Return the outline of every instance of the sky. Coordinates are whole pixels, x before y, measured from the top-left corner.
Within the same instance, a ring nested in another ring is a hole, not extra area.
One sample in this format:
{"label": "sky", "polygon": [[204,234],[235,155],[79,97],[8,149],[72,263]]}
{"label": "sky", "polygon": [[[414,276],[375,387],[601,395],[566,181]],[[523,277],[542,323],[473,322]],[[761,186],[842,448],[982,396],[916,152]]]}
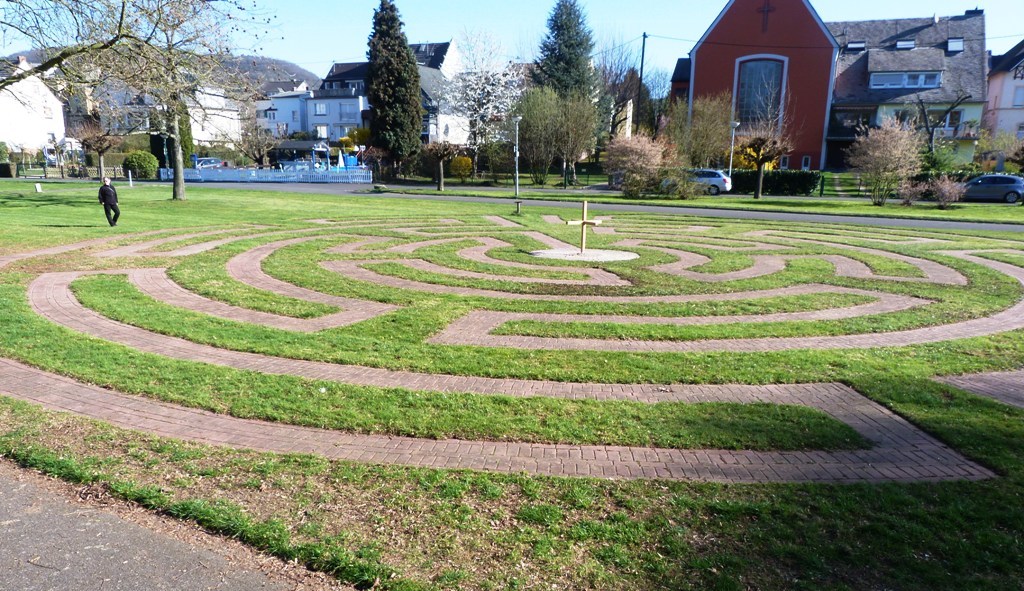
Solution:
{"label": "sky", "polygon": [[[273,23],[257,46],[248,45],[253,51],[240,51],[291,61],[323,78],[334,62],[364,61],[373,12],[380,0],[322,0],[318,2],[297,2],[293,0],[255,0]],[[725,0],[579,0],[600,51],[623,45],[640,54],[642,33],[647,33],[645,71],[662,70],[671,73],[678,58],[685,57],[725,5]],[[456,41],[467,32],[485,32],[502,44],[501,53],[510,60],[532,61],[547,29],[546,22],[556,0],[394,0],[404,23],[404,30],[410,43]],[[1002,54],[1024,38],[1024,20],[1019,19],[1022,0],[980,0],[969,2],[944,0],[817,0],[812,3],[825,22],[957,15],[976,7],[985,10],[988,47],[994,54]]]}

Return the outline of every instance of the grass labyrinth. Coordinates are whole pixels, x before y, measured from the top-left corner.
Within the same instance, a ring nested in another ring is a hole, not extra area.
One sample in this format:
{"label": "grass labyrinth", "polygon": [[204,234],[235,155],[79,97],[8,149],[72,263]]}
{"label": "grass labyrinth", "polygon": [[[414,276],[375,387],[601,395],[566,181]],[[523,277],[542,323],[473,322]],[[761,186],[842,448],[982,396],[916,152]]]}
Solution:
{"label": "grass labyrinth", "polygon": [[[158,186],[128,190],[119,234],[99,225],[89,188],[49,184],[43,198],[14,183],[3,183],[0,202],[7,226],[0,240],[0,354],[10,371],[0,377],[0,454],[73,480],[103,483],[119,494],[363,585],[378,580],[389,589],[695,588],[1018,588],[1022,582],[1024,411],[938,382],[936,376],[1018,369],[1024,356],[1024,235],[735,221],[615,213],[588,238],[589,248],[636,252],[636,260],[599,264],[534,258],[530,251],[575,245],[579,230],[564,224],[571,210],[531,208],[515,217],[503,206],[190,188],[189,202],[169,203]],[[223,438],[198,425],[191,442],[107,424],[100,410],[90,418],[47,411],[16,399],[41,400],[36,391],[61,388],[111,405],[168,402],[184,421],[233,417],[310,430],[290,444],[262,437],[254,423],[228,423]]]}

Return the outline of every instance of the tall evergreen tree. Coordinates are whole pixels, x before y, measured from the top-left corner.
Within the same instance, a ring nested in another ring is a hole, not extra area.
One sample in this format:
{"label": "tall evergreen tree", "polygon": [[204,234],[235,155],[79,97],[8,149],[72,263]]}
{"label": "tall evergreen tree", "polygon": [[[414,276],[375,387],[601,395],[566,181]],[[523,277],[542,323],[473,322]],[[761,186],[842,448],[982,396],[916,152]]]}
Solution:
{"label": "tall evergreen tree", "polygon": [[394,163],[396,170],[400,169],[402,161],[418,152],[421,147],[422,117],[420,78],[414,55],[409,47],[396,6],[391,0],[381,0],[380,7],[374,12],[373,31],[369,39],[368,58],[368,69],[366,78],[367,96],[372,109],[372,115],[370,128],[372,145],[387,151]]}
{"label": "tall evergreen tree", "polygon": [[532,74],[533,80],[537,85],[551,88],[563,98],[575,93],[591,97],[595,92],[598,81],[597,75],[591,61],[591,56],[594,46],[592,34],[586,23],[584,15],[576,0],[557,0],[548,20],[548,32],[540,45],[540,55]]}

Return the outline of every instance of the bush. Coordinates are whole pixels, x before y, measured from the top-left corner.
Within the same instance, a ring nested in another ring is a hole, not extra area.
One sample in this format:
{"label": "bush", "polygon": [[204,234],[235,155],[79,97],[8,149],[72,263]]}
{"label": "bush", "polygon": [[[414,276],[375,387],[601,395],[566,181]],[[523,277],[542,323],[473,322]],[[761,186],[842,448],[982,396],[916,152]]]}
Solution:
{"label": "bush", "polygon": [[[818,171],[788,170],[765,170],[763,184],[763,195],[810,195],[818,189],[823,175]],[[734,170],[732,175],[733,193],[753,193],[757,183],[757,170]]]}
{"label": "bush", "polygon": [[966,192],[966,187],[963,183],[943,175],[933,180],[929,184],[929,188],[935,199],[939,209],[947,209],[951,204],[960,200]]}
{"label": "bush", "polygon": [[[658,173],[662,166],[664,147],[653,139],[642,135],[637,135],[630,138],[617,138],[608,145],[604,160],[605,168],[613,178],[621,178],[621,185],[625,198],[639,198],[643,192],[656,188],[658,181]],[[610,184],[616,184],[614,180]]]}
{"label": "bush", "polygon": [[140,151],[134,151],[125,156],[123,164],[126,174],[130,172],[132,176],[138,179],[150,179],[156,177],[159,162],[156,157],[148,152]]}
{"label": "bush", "polygon": [[[108,167],[119,167],[123,166],[125,160],[126,154],[121,152],[109,152],[104,155],[104,164]],[[99,158],[97,154],[92,152],[86,153],[86,165],[92,167],[99,165]]]}
{"label": "bush", "polygon": [[0,141],[0,163],[8,163],[10,156],[9,148],[5,142]]}
{"label": "bush", "polygon": [[473,164],[472,159],[466,156],[457,156],[452,161],[450,165],[450,173],[459,179],[463,184],[472,174]]}

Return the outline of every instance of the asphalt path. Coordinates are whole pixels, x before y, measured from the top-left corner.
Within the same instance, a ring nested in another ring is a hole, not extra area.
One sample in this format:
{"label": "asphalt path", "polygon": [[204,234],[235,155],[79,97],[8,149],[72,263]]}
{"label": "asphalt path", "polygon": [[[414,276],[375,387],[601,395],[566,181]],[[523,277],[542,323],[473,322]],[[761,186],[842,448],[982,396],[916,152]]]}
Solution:
{"label": "asphalt path", "polygon": [[[974,222],[817,214],[707,208],[688,206],[671,206],[593,202],[590,208],[607,212],[635,212],[731,219],[802,222],[809,223],[843,224],[924,229],[979,231],[1000,231],[1024,233],[1024,224]],[[415,194],[371,193],[372,186],[364,184],[277,184],[255,183],[203,183],[202,186],[208,187],[318,194],[373,196],[402,199],[497,204],[514,207],[512,199],[507,197],[458,196],[433,193]],[[521,200],[523,209],[537,206],[579,210],[579,201],[559,201],[530,198]],[[602,197],[611,195],[599,189],[582,189],[563,191],[557,190],[544,190],[555,195],[567,195],[598,200]],[[433,191],[428,187],[424,187],[424,191]],[[1012,204],[1005,207],[1020,207]]]}
{"label": "asphalt path", "polygon": [[116,511],[131,512],[124,504],[113,503],[108,508],[95,501],[82,501],[64,486],[0,460],[0,588],[4,591],[55,591],[59,590],[146,591],[283,591],[342,588],[324,576],[311,573],[296,566],[265,558],[239,543],[210,536],[192,527],[175,523],[153,523],[162,520],[136,508],[137,515],[146,526],[127,519]]}

